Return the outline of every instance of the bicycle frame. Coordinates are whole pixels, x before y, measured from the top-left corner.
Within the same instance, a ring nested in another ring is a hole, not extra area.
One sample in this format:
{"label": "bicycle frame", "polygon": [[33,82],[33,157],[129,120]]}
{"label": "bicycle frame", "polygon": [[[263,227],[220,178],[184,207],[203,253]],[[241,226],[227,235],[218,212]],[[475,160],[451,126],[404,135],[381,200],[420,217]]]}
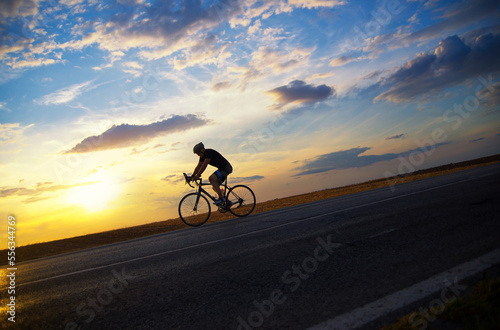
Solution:
{"label": "bicycle frame", "polygon": [[[202,193],[209,197],[209,199],[210,199],[215,202],[216,198],[212,197],[212,195],[204,189],[203,190],[203,186],[207,186],[212,184],[208,183],[203,183],[201,178],[193,182],[195,182],[195,183],[198,187],[197,191],[198,197],[196,201],[196,205],[197,205],[199,200],[199,195],[200,197]],[[219,186],[224,189],[224,198],[226,198],[227,200],[228,194],[228,189],[231,189],[231,187],[227,185],[227,180],[226,180]],[[183,173],[186,180],[186,183],[191,187],[195,189],[197,188],[193,186],[192,186],[188,179],[189,178],[186,173]]]}

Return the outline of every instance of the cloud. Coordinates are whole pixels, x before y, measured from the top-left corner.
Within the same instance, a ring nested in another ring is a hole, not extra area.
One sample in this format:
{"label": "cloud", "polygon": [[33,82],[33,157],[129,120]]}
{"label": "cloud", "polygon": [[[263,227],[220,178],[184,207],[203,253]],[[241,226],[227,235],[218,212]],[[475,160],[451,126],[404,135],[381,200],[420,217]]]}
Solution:
{"label": "cloud", "polygon": [[34,101],[38,104],[45,105],[57,105],[67,103],[73,100],[85,92],[93,89],[98,86],[93,85],[93,81],[88,81],[79,84],[75,84],[52,93],[42,97],[41,99]]}
{"label": "cloud", "polygon": [[26,17],[24,16],[34,15],[38,13],[38,0],[8,0],[6,1],[0,1],[0,16],[5,17],[12,17],[21,16]]}
{"label": "cloud", "polygon": [[185,115],[175,115],[165,120],[145,125],[136,125],[122,124],[118,126],[115,125],[100,135],[87,137],[71,149],[66,151],[65,154],[74,153],[83,153],[141,145],[146,143],[156,137],[183,131],[206,125],[210,122],[200,118],[193,114]]}
{"label": "cloud", "polygon": [[6,108],[7,103],[5,102],[0,102],[0,111],[12,112],[7,106]]}
{"label": "cloud", "polygon": [[[299,8],[309,9],[318,8],[334,8],[332,7],[343,5],[347,3],[346,1],[330,0],[290,0],[287,2],[280,0],[254,1],[240,1],[243,5],[241,12],[233,16],[229,21],[232,28],[238,25],[245,26],[249,26],[256,17],[261,17],[262,19],[266,19],[274,15],[278,15],[282,13],[291,13],[294,9]],[[222,5],[227,2],[221,1]],[[235,2],[239,0],[231,0]]]}
{"label": "cloud", "polygon": [[126,5],[139,5],[144,3],[146,1],[144,0],[116,0],[120,3]]}
{"label": "cloud", "polygon": [[300,176],[321,173],[336,169],[346,169],[363,167],[384,161],[389,161],[401,157],[405,157],[425,152],[428,153],[436,148],[449,143],[440,143],[433,145],[406,151],[400,154],[390,153],[379,155],[361,155],[372,148],[366,147],[359,147],[341,151],[334,152],[318,156],[316,158],[303,161],[304,165],[303,165],[294,169],[301,171],[301,172],[293,176]]}
{"label": "cloud", "polygon": [[217,92],[221,90],[230,88],[232,85],[233,84],[229,81],[221,81],[223,82],[219,82],[212,85],[211,90]]}
{"label": "cloud", "polygon": [[498,12],[499,2],[495,0],[468,0],[463,6],[447,8],[443,17],[444,19],[437,23],[415,32],[400,41],[405,44],[423,41],[442,35],[443,32],[452,31],[479,21],[484,18]]}
{"label": "cloud", "polygon": [[57,192],[57,191],[70,189],[76,187],[86,186],[91,185],[98,182],[89,182],[81,183],[70,185],[56,185],[52,182],[38,182],[34,188],[28,188],[20,187],[16,188],[12,187],[0,187],[0,198],[4,198],[16,196],[29,196],[33,197],[25,201],[25,203],[30,203],[51,198],[49,197],[45,197],[41,198],[37,197],[46,193]]}
{"label": "cloud", "polygon": [[[141,154],[147,152],[147,151],[151,151],[162,148],[166,146],[165,144],[158,144],[156,145],[151,147],[147,147],[142,149],[132,148],[132,150],[130,154],[131,155]],[[172,150],[167,150],[165,151],[158,151],[155,153],[166,153]]]}
{"label": "cloud", "polygon": [[[141,0],[123,0],[104,6],[96,0],[84,4],[79,0],[68,0],[63,3],[71,8],[70,12],[61,10],[61,5],[49,10],[43,10],[30,24],[29,31],[45,31],[47,24],[67,27],[73,16],[86,12],[107,10],[112,15],[101,15],[82,24],[75,19],[76,24],[70,27],[72,34],[59,33],[45,36],[45,42],[40,36],[26,40],[27,45],[20,45],[0,46],[0,57],[8,57],[6,64],[13,68],[32,68],[61,62],[61,51],[81,51],[87,47],[94,46],[111,54],[121,51],[138,50],[137,55],[147,60],[154,60],[166,57],[174,58],[177,70],[196,65],[211,64],[222,65],[232,54],[225,42],[220,40],[210,46],[200,47],[200,40],[209,39],[220,25],[229,23],[229,27],[247,26],[259,19],[264,20],[274,15],[291,12],[299,8],[330,8],[344,4],[346,1],[325,0],[291,1],[287,3],[280,0],[258,1],[223,0],[209,1],[197,0],[187,1],[153,2]],[[33,15],[38,9],[38,0],[0,1],[0,12],[5,16]],[[107,65],[95,66],[96,70],[111,67]],[[135,76],[139,72],[131,71]]]}
{"label": "cloud", "polygon": [[301,172],[293,176],[299,176],[320,173],[336,169],[344,169],[367,166],[377,162],[391,160],[396,158],[400,155],[394,154],[362,156],[359,155],[371,149],[366,147],[360,147],[347,150],[329,153],[322,155],[310,160],[306,160],[304,165],[296,168],[295,170],[300,170]]}
{"label": "cloud", "polygon": [[85,176],[86,177],[97,173],[102,170],[107,170],[115,166],[117,166],[124,163],[126,161],[116,161],[112,163],[111,164],[98,166],[93,169],[88,171]]}
{"label": "cloud", "polygon": [[0,123],[0,145],[2,148],[0,154],[5,152],[11,148],[9,147],[14,147],[21,143],[23,139],[24,131],[34,126],[34,123],[23,127],[18,123],[8,123],[4,124]]}
{"label": "cloud", "polygon": [[408,135],[407,133],[402,133],[404,134],[393,135],[395,136],[386,137],[385,141],[386,140],[403,139],[405,139],[409,136]]}
{"label": "cloud", "polygon": [[174,182],[174,183],[183,181],[185,180],[183,176],[179,175],[168,175],[160,180],[168,182]]}
{"label": "cloud", "polygon": [[23,60],[19,61],[15,59],[11,61],[8,62],[10,66],[14,69],[30,68],[34,67],[45,66],[53,64],[63,62],[60,60],[48,59],[44,59],[41,58],[37,59]]}
{"label": "cloud", "polygon": [[302,63],[308,59],[313,51],[313,49],[310,49],[298,47],[290,51],[283,49],[262,46],[257,51],[252,54],[252,59],[250,63],[252,67],[258,70],[262,68],[270,68],[273,74],[277,74],[288,71]]}
{"label": "cloud", "polygon": [[[145,3],[141,5],[134,5],[128,13],[119,13],[109,20],[96,27],[95,32],[87,35],[78,42],[67,45],[73,48],[82,48],[90,44],[97,43],[101,49],[105,49],[109,51],[126,50],[137,47],[141,49],[140,55],[145,58],[151,60],[169,56],[178,51],[196,48],[198,41],[206,37],[212,29],[243,11],[241,1],[225,1],[215,2],[208,6],[202,0],[179,3],[150,5]],[[137,12],[142,12],[139,19]]]}
{"label": "cloud", "polygon": [[273,96],[278,103],[282,105],[292,103],[312,103],[328,99],[330,97],[335,94],[335,88],[324,85],[316,86],[307,84],[303,81],[299,80],[294,80],[287,85],[278,87],[267,92],[269,94]]}
{"label": "cloud", "polygon": [[248,28],[248,33],[251,34],[255,34],[259,29],[260,31],[261,25],[261,21],[259,18],[253,25]]}
{"label": "cloud", "polygon": [[[113,15],[100,19],[91,19],[88,23],[73,25],[71,34],[59,34],[46,36],[46,43],[39,38],[27,39],[28,45],[18,45],[0,48],[0,55],[10,54],[11,61],[7,62],[11,67],[24,68],[51,64],[57,62],[56,58],[48,59],[52,55],[57,56],[61,51],[72,50],[80,51],[89,46],[96,45],[99,49],[113,53],[138,48],[140,56],[147,59],[156,59],[171,55],[176,52],[196,46],[197,41],[210,34],[211,30],[235,16],[243,12],[242,1],[225,0],[212,2],[208,6],[205,1],[197,0],[187,2],[153,3],[137,0],[122,0],[117,4],[109,4],[108,10],[113,10]],[[35,14],[38,0],[0,1],[0,14],[9,16],[31,14]],[[66,27],[71,18],[67,12],[61,12],[61,6],[57,6],[52,10],[43,11],[39,17],[30,23],[30,31],[44,27],[48,22],[55,25],[57,21]],[[78,1],[65,1],[66,5],[71,6],[71,15],[79,14],[83,11],[102,11],[102,5],[98,2],[94,1],[84,6]],[[58,42],[53,41],[57,35]]]}
{"label": "cloud", "polygon": [[497,82],[480,90],[477,94],[478,98],[482,100],[482,104],[487,110],[491,110],[496,108],[500,108],[500,82]]}
{"label": "cloud", "polygon": [[[135,61],[128,61],[130,62],[126,62],[122,63],[123,71],[132,75],[135,77],[137,77],[141,76],[144,72],[144,65],[141,64]],[[101,68],[97,68],[98,70]]]}
{"label": "cloud", "polygon": [[469,141],[472,143],[482,141],[486,139],[487,138],[481,137],[479,138],[477,138]]}
{"label": "cloud", "polygon": [[428,93],[437,93],[445,88],[454,86],[462,83],[467,79],[497,72],[500,70],[500,35],[492,33],[486,34],[477,34],[473,37],[469,34],[466,40],[455,35],[440,41],[439,45],[432,52],[420,54],[381,82],[380,86],[389,88],[389,90],[377,96],[374,101],[384,100],[396,103],[413,101],[418,97]]}
{"label": "cloud", "polygon": [[309,9],[323,7],[327,7],[331,8],[333,7],[342,5],[347,4],[347,1],[337,0],[290,0],[287,2],[291,5],[292,5],[296,6],[300,8],[305,8]]}
{"label": "cloud", "polygon": [[[467,1],[458,1],[452,4],[446,3],[443,8],[437,9],[432,9],[434,5],[431,0],[424,5],[425,9],[431,9],[435,12],[439,11],[444,13],[439,17],[435,17],[440,21],[414,32],[414,26],[419,23],[418,16],[420,9],[409,19],[410,25],[398,27],[394,32],[369,37],[362,33],[357,35],[358,45],[353,48],[357,49],[363,44],[362,51],[369,54],[365,58],[373,58],[387,51],[409,46],[415,43],[423,43],[438,37],[443,37],[447,33],[458,30],[476,23],[481,20],[491,18],[492,20],[498,11],[498,2],[494,0],[482,0],[478,1],[471,0]],[[347,44],[352,43],[352,39],[348,39]],[[374,23],[382,23],[378,19]],[[430,15],[427,11],[425,15]]]}
{"label": "cloud", "polygon": [[24,204],[29,204],[38,202],[50,199],[51,197],[31,197],[23,201]]}
{"label": "cloud", "polygon": [[288,72],[307,62],[314,51],[314,48],[305,48],[297,46],[290,50],[282,48],[267,46],[262,46],[252,53],[251,58],[247,66],[231,67],[228,70],[229,73],[239,75],[239,87],[244,90],[249,83],[258,79],[271,75],[275,76],[285,72]]}
{"label": "cloud", "polygon": [[336,67],[342,66],[351,62],[359,60],[357,56],[350,54],[352,55],[343,55],[336,58],[330,61],[329,66]]}
{"label": "cloud", "polygon": [[395,49],[403,47],[401,40],[405,38],[408,34],[402,31],[398,31],[395,33],[390,33],[383,35],[378,35],[371,38],[367,38],[363,41],[367,44],[361,49],[366,53],[370,53],[369,57],[372,58],[381,54],[389,50]]}
{"label": "cloud", "polygon": [[210,35],[199,40],[188,49],[186,49],[181,53],[184,55],[180,55],[174,59],[174,67],[179,70],[196,65],[201,65],[214,64],[218,66],[222,65],[226,60],[232,56],[230,52],[226,50],[227,46],[218,44],[218,37],[215,35]]}
{"label": "cloud", "polygon": [[26,38],[18,38],[15,36],[10,35],[12,36],[7,36],[2,38],[1,40],[2,44],[0,46],[0,59],[3,59],[7,54],[16,52],[21,51],[28,47],[29,47],[30,43],[31,40],[30,40]]}
{"label": "cloud", "polygon": [[252,176],[244,177],[229,177],[228,180],[231,184],[244,183],[248,183],[262,180],[263,178],[264,180],[264,176],[256,175]]}

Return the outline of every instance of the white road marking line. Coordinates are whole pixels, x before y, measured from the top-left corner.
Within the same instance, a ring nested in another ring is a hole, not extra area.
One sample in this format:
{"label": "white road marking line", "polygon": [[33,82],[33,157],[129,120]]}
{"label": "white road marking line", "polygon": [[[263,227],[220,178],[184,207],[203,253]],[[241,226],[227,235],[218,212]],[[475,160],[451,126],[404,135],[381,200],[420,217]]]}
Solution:
{"label": "white road marking line", "polygon": [[394,232],[397,229],[388,229],[390,230],[386,230],[382,232],[375,234],[369,237],[370,239],[373,238],[378,237],[384,235],[388,233]]}
{"label": "white road marking line", "polygon": [[449,186],[477,179],[477,177],[454,182],[448,184],[426,189],[416,192],[408,193],[403,195],[391,197],[376,201],[343,209],[325,213],[318,215],[297,220],[294,221],[244,233],[229,237],[207,242],[168,251],[161,252],[154,254],[131,259],[109,264],[94,267],[73,272],[50,277],[23,283],[19,283],[19,286],[27,285],[65,277],[75,275],[124,264],[147,259],[172,253],[222,242],[238,238],[279,228],[306,221],[308,221],[326,216],[348,211],[397,199]]}
{"label": "white road marking line", "polygon": [[354,329],[365,325],[379,318],[384,315],[397,310],[401,308],[433,294],[447,287],[446,283],[457,282],[462,280],[468,277],[481,272],[500,262],[500,249],[496,249],[478,258],[462,264],[432,277],[405,289],[398,291],[378,300],[322,323],[307,329],[311,330],[340,329]]}

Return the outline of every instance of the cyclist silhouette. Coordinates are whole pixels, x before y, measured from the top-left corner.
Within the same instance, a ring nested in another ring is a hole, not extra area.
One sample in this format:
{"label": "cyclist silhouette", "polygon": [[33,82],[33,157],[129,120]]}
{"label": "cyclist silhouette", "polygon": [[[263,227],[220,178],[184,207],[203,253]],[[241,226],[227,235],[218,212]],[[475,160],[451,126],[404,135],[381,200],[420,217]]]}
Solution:
{"label": "cyclist silhouette", "polygon": [[218,169],[209,177],[209,181],[219,197],[214,204],[218,206],[225,203],[225,198],[219,186],[226,180],[228,175],[232,173],[233,170],[231,165],[218,151],[211,149],[205,149],[204,145],[200,142],[194,146],[193,151],[196,154],[200,157],[199,162],[193,172],[191,179],[192,181],[199,179],[209,164],[210,165],[216,167]]}

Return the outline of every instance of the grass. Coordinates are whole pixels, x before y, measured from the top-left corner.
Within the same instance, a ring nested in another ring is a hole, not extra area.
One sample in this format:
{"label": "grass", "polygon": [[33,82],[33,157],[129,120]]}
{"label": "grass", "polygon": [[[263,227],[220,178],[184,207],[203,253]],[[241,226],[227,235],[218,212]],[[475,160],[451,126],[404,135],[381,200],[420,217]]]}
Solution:
{"label": "grass", "polygon": [[463,325],[466,329],[499,329],[500,325],[500,277],[495,279],[482,281],[477,284],[474,293],[467,297],[459,298],[446,307],[443,313],[442,319]]}
{"label": "grass", "polygon": [[[78,250],[147,236],[182,229],[187,227],[180,219],[176,218],[144,225],[114,230],[48,242],[32,244],[15,248],[17,262],[21,262],[44,257]],[[343,187],[325,190],[258,203],[253,213],[254,214],[311,202],[355,193],[399,184],[472,168],[490,164],[500,162],[500,154],[497,155],[459,163],[446,165],[394,177],[375,180]],[[229,212],[222,214],[214,211],[207,223],[223,221],[234,217]],[[0,250],[0,265],[7,265],[7,250]]]}
{"label": "grass", "polygon": [[456,329],[496,330],[500,328],[500,278],[498,277],[493,279],[483,280],[477,283],[472,293],[463,297],[460,297],[445,305],[441,313],[437,313],[430,310],[423,310],[415,311],[403,317],[396,323],[384,326],[381,330],[391,330]]}

